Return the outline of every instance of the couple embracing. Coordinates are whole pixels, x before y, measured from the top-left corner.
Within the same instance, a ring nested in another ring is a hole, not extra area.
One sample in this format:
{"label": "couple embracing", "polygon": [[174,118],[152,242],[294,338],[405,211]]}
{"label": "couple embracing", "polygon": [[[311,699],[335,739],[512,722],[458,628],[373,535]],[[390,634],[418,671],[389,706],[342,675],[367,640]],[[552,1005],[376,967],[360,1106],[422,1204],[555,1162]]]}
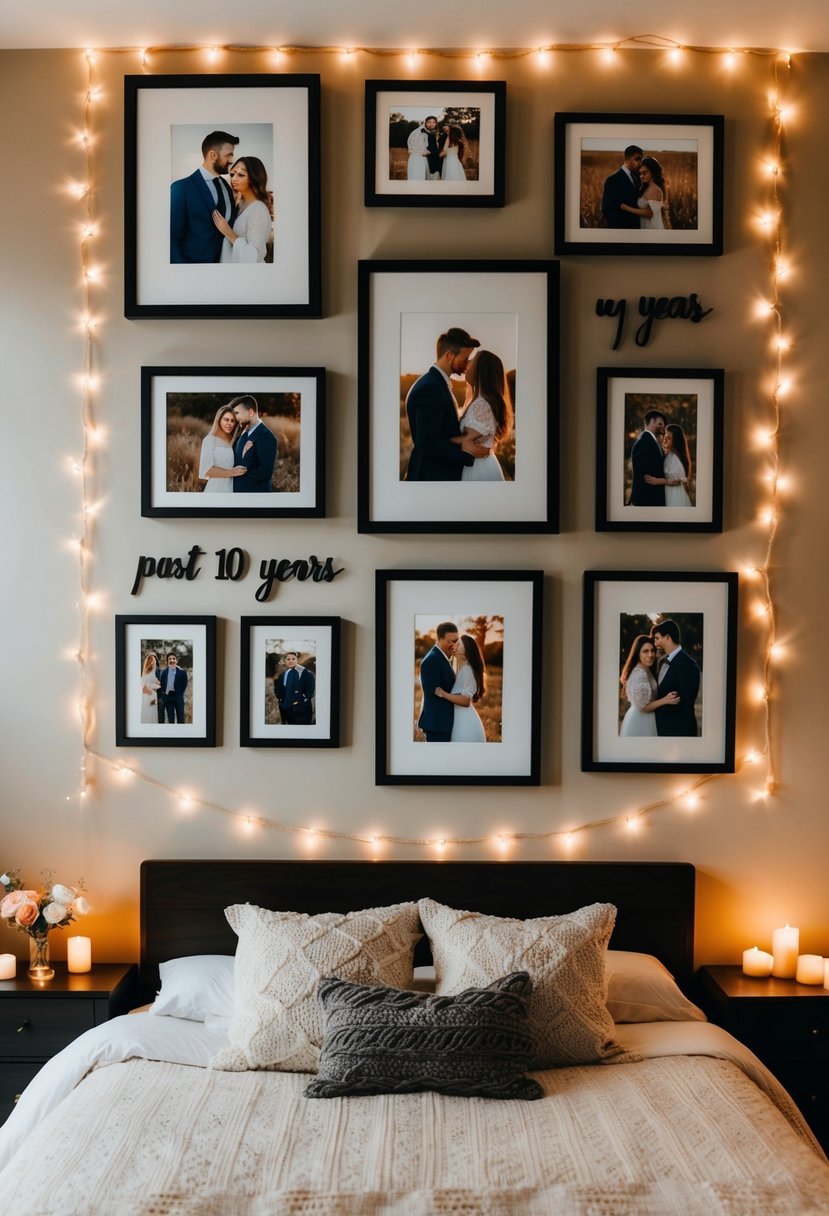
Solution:
{"label": "couple embracing", "polygon": [[635,737],[698,737],[698,730],[695,709],[700,683],[700,668],[691,655],[682,647],[680,629],[675,621],[667,619],[654,626],[650,634],[640,635],[634,639],[620,676],[623,695],[630,704],[619,729],[620,736]]}
{"label": "couple embracing", "polygon": [[448,620],[437,626],[435,643],[422,660],[420,667],[420,679],[422,690],[422,707],[418,723],[428,742],[451,742],[484,743],[486,739],[484,728],[475,706],[485,692],[485,666],[481,651],[475,639],[469,634],[460,635],[457,625]]}

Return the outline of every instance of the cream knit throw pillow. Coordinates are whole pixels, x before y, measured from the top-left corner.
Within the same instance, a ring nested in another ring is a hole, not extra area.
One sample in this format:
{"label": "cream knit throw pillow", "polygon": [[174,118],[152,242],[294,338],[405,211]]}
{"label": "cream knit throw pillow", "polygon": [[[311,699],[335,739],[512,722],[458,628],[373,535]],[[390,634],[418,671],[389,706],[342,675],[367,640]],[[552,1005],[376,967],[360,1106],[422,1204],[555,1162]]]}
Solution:
{"label": "cream knit throw pillow", "polygon": [[451,908],[429,899],[419,900],[420,918],[429,938],[435,965],[438,994],[454,994],[473,987],[481,988],[508,972],[521,970],[529,972],[534,986],[529,1000],[528,1023],[535,1050],[534,1068],[578,1064],[637,1058],[614,1039],[614,1024],[606,1007],[605,963],[608,944],[617,912],[611,904],[594,904],[567,915],[522,920],[502,918]]}
{"label": "cream knit throw pillow", "polygon": [[408,903],[347,913],[310,914],[271,911],[249,904],[229,906],[224,913],[239,939],[236,953],[234,1006],[228,1044],[210,1061],[213,1068],[230,1071],[257,1069],[317,1072],[323,1034],[316,992],[322,978],[333,976],[359,983],[405,988],[412,984],[414,946],[421,936],[416,903]]}

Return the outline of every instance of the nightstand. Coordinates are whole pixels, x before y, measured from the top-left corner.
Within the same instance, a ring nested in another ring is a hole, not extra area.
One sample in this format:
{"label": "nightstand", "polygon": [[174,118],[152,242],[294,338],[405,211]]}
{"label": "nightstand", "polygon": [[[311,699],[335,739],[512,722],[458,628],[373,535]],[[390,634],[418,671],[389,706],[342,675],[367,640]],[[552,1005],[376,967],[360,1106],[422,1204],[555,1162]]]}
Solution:
{"label": "nightstand", "polygon": [[727,1030],[752,1050],[783,1084],[800,1109],[825,1151],[829,1152],[829,992],[821,986],[802,985],[795,981],[774,978],[762,979],[744,976],[739,966],[711,966],[702,968],[697,975],[699,1003],[710,1019]]}
{"label": "nightstand", "polygon": [[18,959],[18,977],[13,980],[0,980],[0,1124],[9,1116],[20,1093],[46,1061],[85,1031],[129,1010],[131,993],[137,977],[137,968],[132,964],[99,964],[88,973],[69,974],[64,963],[53,963],[56,974],[50,982],[34,985],[26,976],[27,962]]}

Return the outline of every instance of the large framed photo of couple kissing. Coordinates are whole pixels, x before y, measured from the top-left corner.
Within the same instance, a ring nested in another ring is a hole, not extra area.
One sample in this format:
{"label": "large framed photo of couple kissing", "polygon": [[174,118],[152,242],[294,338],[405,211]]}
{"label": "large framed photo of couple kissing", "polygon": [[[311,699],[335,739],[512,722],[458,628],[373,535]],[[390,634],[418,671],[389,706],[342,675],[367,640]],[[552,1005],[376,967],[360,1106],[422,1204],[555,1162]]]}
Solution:
{"label": "large framed photo of couple kissing", "polygon": [[216,659],[217,619],[213,616],[144,616],[118,615],[115,619],[115,712],[116,746],[181,747],[214,747],[216,743]]}
{"label": "large framed photo of couple kissing", "polygon": [[729,572],[634,572],[626,571],[588,571],[584,573],[582,701],[582,771],[677,773],[727,773],[735,770],[735,733],[738,574]]}
{"label": "large framed photo of couple kissing", "polygon": [[377,570],[376,575],[376,632],[375,689],[376,717],[376,785],[540,785],[541,632],[543,579],[542,571],[481,571]]}
{"label": "large framed photo of couple kissing", "polygon": [[558,457],[559,303],[559,265],[553,261],[368,261],[358,263],[358,528],[359,532],[440,533],[549,533],[558,531],[559,489]]}
{"label": "large framed photo of couple kissing", "polygon": [[125,315],[129,318],[264,318],[321,316],[320,80],[318,75],[211,75],[125,76]]}
{"label": "large framed photo of couple kissing", "polygon": [[597,373],[596,478],[596,531],[688,532],[722,532],[723,487],[723,413],[724,371],[717,369],[598,368]]}
{"label": "large framed photo of couple kissing", "polygon": [[628,255],[720,255],[723,251],[723,116],[713,115],[671,115],[560,113],[555,116],[555,252],[559,254]]}
{"label": "large framed photo of couple kissing", "polygon": [[141,372],[141,514],[146,517],[252,517],[286,518],[322,517],[325,513],[325,372],[323,368],[247,367],[142,367]]}
{"label": "large framed photo of couple kissing", "polygon": [[365,206],[404,207],[503,207],[505,202],[505,129],[506,83],[499,81],[407,81],[367,80],[365,91]]}
{"label": "large framed photo of couple kissing", "polygon": [[242,747],[338,747],[340,723],[340,617],[243,617],[241,621],[241,664],[240,741]]}

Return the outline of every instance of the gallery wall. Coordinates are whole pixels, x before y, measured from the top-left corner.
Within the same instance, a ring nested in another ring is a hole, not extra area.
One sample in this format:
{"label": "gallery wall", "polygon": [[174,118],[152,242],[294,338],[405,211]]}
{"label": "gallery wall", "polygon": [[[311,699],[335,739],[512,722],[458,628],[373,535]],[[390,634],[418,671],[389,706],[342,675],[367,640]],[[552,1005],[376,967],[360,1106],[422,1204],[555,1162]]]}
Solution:
{"label": "gallery wall", "polygon": [[[0,588],[2,639],[0,867],[20,867],[30,882],[47,866],[65,883],[84,876],[94,909],[87,923],[98,960],[137,957],[138,866],[145,857],[371,857],[357,837],[487,838],[479,845],[448,845],[445,857],[684,860],[698,867],[697,960],[729,962],[785,921],[801,926],[801,949],[829,954],[829,915],[825,899],[827,765],[823,711],[829,658],[822,636],[827,594],[825,457],[829,447],[823,274],[827,250],[823,124],[829,87],[826,56],[796,56],[780,82],[787,101],[780,229],[791,271],[780,287],[791,388],[783,403],[781,457],[788,480],[770,572],[781,652],[772,670],[772,739],[778,788],[764,798],[765,764],[743,764],[747,752],[764,746],[764,708],[756,699],[767,635],[753,585],[742,577],[738,651],[737,772],[705,783],[694,807],[670,800],[690,784],[685,776],[580,772],[582,577],[584,570],[737,571],[764,562],[769,530],[757,517],[768,501],[768,456],[756,443],[757,427],[768,427],[775,362],[769,323],[757,314],[770,289],[773,248],[759,220],[769,200],[771,62],[764,56],[743,56],[729,69],[721,56],[687,53],[678,64],[657,51],[587,52],[473,62],[303,53],[282,60],[278,71],[319,72],[322,82],[323,320],[128,320],[123,317],[123,75],[143,70],[136,53],[99,53],[95,61],[90,160],[96,221],[93,356],[100,382],[93,409],[103,437],[91,463],[90,497],[100,506],[91,531],[90,580],[99,602],[90,616],[89,700],[92,750],[141,772],[131,777],[89,758],[87,796],[79,797],[81,756],[78,554],[68,542],[80,532],[81,487],[71,467],[83,444],[80,242],[85,207],[70,190],[87,172],[79,132],[88,77],[83,52],[5,52],[0,58],[3,112],[16,115],[7,153],[0,346],[5,375],[4,576]],[[368,258],[547,258],[553,256],[553,121],[556,111],[725,115],[723,257],[574,257],[561,259],[561,533],[553,536],[374,535],[357,534],[357,260]],[[541,784],[536,788],[376,786],[374,782],[375,569],[542,569],[545,583],[541,672]],[[159,520],[140,517],[140,368],[227,365],[325,366],[328,379],[327,518],[319,520]],[[725,369],[724,529],[721,535],[597,533],[594,529],[595,368],[643,366]],[[497,210],[368,209],[363,206],[363,83],[366,78],[463,80],[475,75],[507,81],[507,206]],[[216,615],[219,619],[219,744],[215,749],[115,748],[114,615],[120,613]],[[343,620],[342,740],[337,750],[239,748],[240,617],[255,614],[340,616]],[[147,582],[137,598],[130,595],[139,555],[183,555],[196,543],[208,554],[237,544],[254,559],[330,554],[344,571],[333,583],[285,583],[264,608],[253,599],[258,580]],[[660,322],[648,346],[612,348],[613,322],[595,315],[595,299],[691,294],[715,310],[702,323]],[[224,53],[211,65],[200,52],[152,54],[147,72],[269,71],[265,55]],[[606,819],[613,822],[564,839],[523,839]],[[431,856],[428,846],[387,845],[378,858]],[[245,825],[246,815],[274,820],[288,831]],[[3,927],[4,948],[22,953],[20,937]],[[175,790],[210,804],[182,807]],[[623,817],[654,804],[629,830]],[[310,825],[340,838],[310,837]]]}

